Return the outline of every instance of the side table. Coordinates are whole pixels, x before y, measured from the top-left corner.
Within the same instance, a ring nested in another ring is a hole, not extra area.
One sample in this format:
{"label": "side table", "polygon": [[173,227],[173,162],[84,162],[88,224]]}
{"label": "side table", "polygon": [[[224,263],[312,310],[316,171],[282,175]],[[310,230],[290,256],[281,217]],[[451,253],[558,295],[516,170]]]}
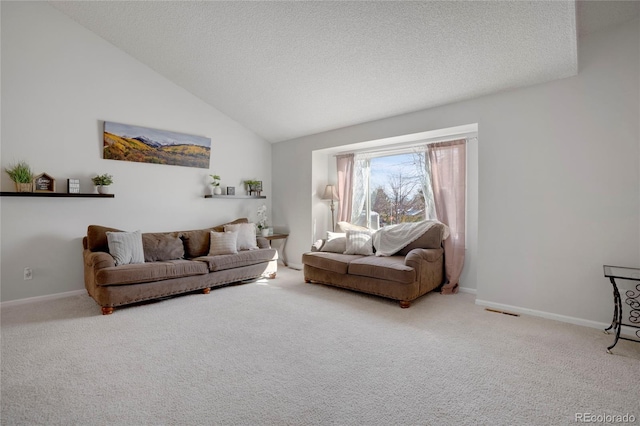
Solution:
{"label": "side table", "polygon": [[272,241],[275,240],[283,240],[282,243],[280,250],[278,250],[279,257],[281,258],[284,265],[284,266],[288,266],[288,264],[286,258],[285,248],[287,239],[289,234],[285,234],[279,233],[280,234],[275,234],[262,237],[266,239],[267,239],[271,245]]}
{"label": "side table", "polygon": [[[607,348],[607,353],[612,353],[611,350],[617,343],[619,339],[631,341],[640,343],[640,340],[620,336],[622,326],[629,327],[636,329],[635,333],[640,339],[640,268],[619,267],[615,266],[604,265],[604,276],[609,278],[613,287],[614,303],[614,315],[610,326],[604,330],[607,335],[612,328],[616,336],[612,345]],[[623,323],[623,305],[622,300],[615,278],[639,282],[629,290],[625,290],[625,296],[624,303],[629,306],[628,323]]]}

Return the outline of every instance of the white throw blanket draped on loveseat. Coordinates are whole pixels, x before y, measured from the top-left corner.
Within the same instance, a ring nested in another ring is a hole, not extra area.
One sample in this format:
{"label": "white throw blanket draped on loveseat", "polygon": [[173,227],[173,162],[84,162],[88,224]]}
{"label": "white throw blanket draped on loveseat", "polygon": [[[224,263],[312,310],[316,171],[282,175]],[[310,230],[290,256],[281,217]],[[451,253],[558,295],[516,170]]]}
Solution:
{"label": "white throw blanket draped on loveseat", "polygon": [[436,225],[440,225],[444,226],[444,230],[443,241],[449,236],[449,227],[436,220],[426,220],[428,221],[402,223],[394,225],[387,225],[377,231],[373,234],[373,245],[376,249],[376,256],[391,256],[406,246],[420,237],[432,227]]}

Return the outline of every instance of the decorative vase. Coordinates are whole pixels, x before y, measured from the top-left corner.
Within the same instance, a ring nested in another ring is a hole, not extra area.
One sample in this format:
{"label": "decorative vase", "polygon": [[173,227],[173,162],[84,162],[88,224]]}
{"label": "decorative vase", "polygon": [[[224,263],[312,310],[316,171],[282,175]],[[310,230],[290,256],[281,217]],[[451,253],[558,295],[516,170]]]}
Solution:
{"label": "decorative vase", "polygon": [[216,195],[220,195],[222,194],[222,190],[220,186],[215,186],[213,190],[213,194]]}
{"label": "decorative vase", "polygon": [[16,192],[32,192],[32,183],[21,183],[15,182],[16,190]]}
{"label": "decorative vase", "polygon": [[269,228],[262,228],[261,231],[261,235],[264,237],[269,236]]}
{"label": "decorative vase", "polygon": [[109,194],[110,192],[110,187],[107,185],[98,185],[97,188],[98,193],[101,194]]}

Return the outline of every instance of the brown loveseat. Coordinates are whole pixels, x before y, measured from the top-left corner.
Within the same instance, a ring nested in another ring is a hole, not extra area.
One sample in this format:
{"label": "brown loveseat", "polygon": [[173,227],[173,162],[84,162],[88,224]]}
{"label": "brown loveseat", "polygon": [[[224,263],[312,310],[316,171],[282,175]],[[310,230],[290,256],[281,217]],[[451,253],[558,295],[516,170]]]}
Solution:
{"label": "brown loveseat", "polygon": [[[194,291],[201,291],[207,295],[212,288],[266,276],[274,279],[277,271],[277,251],[270,248],[268,240],[257,237],[258,250],[243,250],[235,254],[208,256],[210,243],[210,232],[224,232],[224,225],[198,230],[142,234],[145,263],[120,265],[116,267],[116,262],[109,252],[106,232],[119,230],[91,224],[83,240],[84,270],[85,286],[89,294],[102,308],[103,315],[111,314],[115,307]],[[248,223],[247,219],[238,219],[231,224]]]}
{"label": "brown loveseat", "polygon": [[443,283],[444,271],[444,253],[441,242],[445,237],[445,225],[440,224],[432,227],[419,237],[391,256],[359,255],[345,254],[322,250],[327,243],[325,239],[315,243],[311,251],[302,255],[305,281],[334,286],[397,300],[402,308],[408,308],[413,300],[437,288]]}

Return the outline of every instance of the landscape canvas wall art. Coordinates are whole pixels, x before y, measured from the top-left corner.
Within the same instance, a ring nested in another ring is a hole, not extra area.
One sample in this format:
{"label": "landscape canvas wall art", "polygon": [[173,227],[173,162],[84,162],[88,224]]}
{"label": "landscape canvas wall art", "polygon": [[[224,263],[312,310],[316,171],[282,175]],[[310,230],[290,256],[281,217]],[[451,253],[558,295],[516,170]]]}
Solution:
{"label": "landscape canvas wall art", "polygon": [[185,134],[105,121],[104,125],[103,158],[116,160],[204,168],[209,168],[210,157],[211,139],[199,136]]}

